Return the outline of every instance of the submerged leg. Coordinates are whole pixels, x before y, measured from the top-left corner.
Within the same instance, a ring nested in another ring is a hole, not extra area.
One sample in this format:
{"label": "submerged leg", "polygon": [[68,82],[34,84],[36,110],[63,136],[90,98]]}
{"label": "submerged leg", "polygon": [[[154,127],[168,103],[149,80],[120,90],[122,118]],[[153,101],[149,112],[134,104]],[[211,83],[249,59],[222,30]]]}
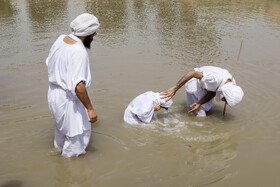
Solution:
{"label": "submerged leg", "polygon": [[58,149],[62,150],[66,137],[66,136],[61,133],[57,128],[55,125],[55,129],[54,142],[54,147]]}
{"label": "submerged leg", "polygon": [[67,157],[79,156],[81,154],[85,154],[86,152],[85,150],[89,143],[90,138],[91,134],[91,131],[89,130],[86,131],[85,130],[83,134],[72,137],[66,137],[66,139],[63,147],[62,156]]}

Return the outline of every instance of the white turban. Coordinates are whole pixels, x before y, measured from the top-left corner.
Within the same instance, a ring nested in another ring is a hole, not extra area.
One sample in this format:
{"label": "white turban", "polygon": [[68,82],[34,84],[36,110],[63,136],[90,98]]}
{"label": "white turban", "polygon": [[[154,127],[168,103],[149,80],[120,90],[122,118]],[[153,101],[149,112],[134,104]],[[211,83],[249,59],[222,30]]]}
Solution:
{"label": "white turban", "polygon": [[224,96],[228,104],[232,107],[241,102],[241,101],[243,97],[244,93],[240,87],[236,85],[235,85],[231,82],[224,84],[221,88],[222,93]]}
{"label": "white turban", "polygon": [[96,32],[98,29],[100,25],[97,18],[93,15],[88,13],[83,13],[77,17],[70,23],[70,27],[72,31],[72,35],[73,34],[77,36],[88,36]]}

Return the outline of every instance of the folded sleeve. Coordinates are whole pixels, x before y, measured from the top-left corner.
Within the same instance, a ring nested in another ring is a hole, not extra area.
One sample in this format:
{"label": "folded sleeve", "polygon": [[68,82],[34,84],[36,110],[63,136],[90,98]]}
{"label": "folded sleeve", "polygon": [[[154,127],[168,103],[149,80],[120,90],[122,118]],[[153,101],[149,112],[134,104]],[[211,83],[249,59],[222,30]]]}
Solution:
{"label": "folded sleeve", "polygon": [[89,71],[89,61],[87,53],[82,52],[79,54],[74,54],[73,56],[73,60],[71,66],[70,77],[69,77],[71,81],[70,82],[70,90],[72,94],[72,95],[76,97],[76,88],[77,84],[83,81],[86,86],[90,72]]}
{"label": "folded sleeve", "polygon": [[195,78],[190,79],[185,85],[185,88],[188,93],[193,94],[198,90],[198,80]]}

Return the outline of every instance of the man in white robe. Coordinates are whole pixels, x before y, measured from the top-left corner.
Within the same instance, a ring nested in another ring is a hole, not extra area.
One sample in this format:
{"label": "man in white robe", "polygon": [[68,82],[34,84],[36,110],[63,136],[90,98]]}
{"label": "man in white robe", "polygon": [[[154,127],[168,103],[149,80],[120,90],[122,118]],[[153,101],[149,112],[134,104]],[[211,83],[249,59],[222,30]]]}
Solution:
{"label": "man in white robe", "polygon": [[141,124],[141,123],[145,124],[150,123],[151,119],[156,116],[156,112],[162,108],[166,109],[166,110],[171,106],[173,102],[172,99],[166,102],[166,101],[160,98],[160,94],[150,91],[149,91],[140,95],[133,99],[127,107],[124,113],[124,120],[126,123],[133,124]]}
{"label": "man in white robe", "polygon": [[90,45],[99,27],[98,19],[93,14],[84,13],[73,20],[70,25],[72,33],[68,35],[60,35],[52,46],[46,61],[49,82],[48,99],[49,108],[55,123],[55,127],[54,146],[62,151],[62,156],[67,157],[79,156],[81,154],[86,154],[85,150],[89,142],[91,134],[91,124],[97,120],[97,115],[91,103],[87,90],[89,88],[91,81],[91,77],[88,54],[85,48],[90,48]]}
{"label": "man in white robe", "polygon": [[195,68],[194,70],[187,73],[178,81],[176,85],[172,87],[168,90],[162,93],[162,98],[168,100],[172,98],[178,90],[185,84],[185,87],[187,95],[187,106],[194,107],[188,112],[194,112],[195,115],[201,117],[205,117],[207,111],[211,110],[213,106],[213,98],[217,95],[216,97],[218,101],[221,100],[227,102],[230,106],[234,106],[239,103],[242,99],[244,94],[241,88],[237,86],[235,80],[231,80],[232,76],[227,70],[218,67],[210,66],[204,66],[199,68]]}

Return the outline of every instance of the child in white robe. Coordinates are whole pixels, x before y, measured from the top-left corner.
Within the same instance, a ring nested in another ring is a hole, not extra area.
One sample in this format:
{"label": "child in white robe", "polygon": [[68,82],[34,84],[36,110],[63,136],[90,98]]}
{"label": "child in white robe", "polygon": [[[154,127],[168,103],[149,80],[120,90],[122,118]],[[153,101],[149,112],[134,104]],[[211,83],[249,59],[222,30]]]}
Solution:
{"label": "child in white robe", "polygon": [[156,112],[162,108],[168,109],[172,104],[173,102],[172,100],[166,101],[160,98],[160,94],[150,91],[149,91],[140,95],[133,99],[127,107],[124,113],[124,121],[130,124],[150,123],[152,117],[156,115]]}

